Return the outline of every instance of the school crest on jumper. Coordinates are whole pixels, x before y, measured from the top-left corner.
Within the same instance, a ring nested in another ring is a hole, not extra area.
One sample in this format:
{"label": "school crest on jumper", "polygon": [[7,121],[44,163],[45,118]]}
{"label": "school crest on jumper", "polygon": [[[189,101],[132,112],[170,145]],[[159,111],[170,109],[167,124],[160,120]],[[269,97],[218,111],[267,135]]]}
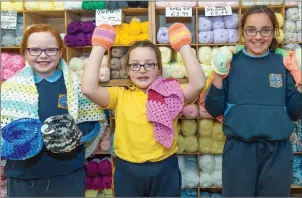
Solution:
{"label": "school crest on jumper", "polygon": [[58,101],[58,108],[68,109],[66,108],[68,108],[67,105],[67,95],[65,94],[59,94]]}
{"label": "school crest on jumper", "polygon": [[282,79],[282,75],[280,74],[269,74],[269,77],[270,87],[279,88],[283,86]]}

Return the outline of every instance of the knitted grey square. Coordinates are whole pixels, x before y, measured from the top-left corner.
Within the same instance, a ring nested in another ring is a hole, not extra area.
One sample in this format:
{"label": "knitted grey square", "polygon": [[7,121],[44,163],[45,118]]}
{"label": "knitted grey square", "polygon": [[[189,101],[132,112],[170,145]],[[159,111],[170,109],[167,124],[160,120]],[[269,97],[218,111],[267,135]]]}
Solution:
{"label": "knitted grey square", "polygon": [[76,148],[76,147],[80,145],[81,141],[82,133],[71,116],[67,114],[62,114],[64,115],[52,116],[45,120],[41,129],[43,136],[45,145],[47,149],[55,153],[62,153],[69,152]]}

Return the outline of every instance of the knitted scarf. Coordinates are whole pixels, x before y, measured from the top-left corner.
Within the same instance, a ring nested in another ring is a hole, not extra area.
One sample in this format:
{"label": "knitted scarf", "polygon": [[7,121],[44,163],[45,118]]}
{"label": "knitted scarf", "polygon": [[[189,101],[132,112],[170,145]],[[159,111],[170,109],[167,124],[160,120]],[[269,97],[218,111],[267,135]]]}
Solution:
{"label": "knitted scarf", "polygon": [[[34,81],[34,74],[31,66],[27,65],[25,67],[10,78],[1,85],[1,127],[3,127],[15,120],[22,118],[34,118],[39,119],[38,110],[38,91]],[[82,122],[91,121],[100,121],[100,131],[94,139],[86,143],[85,157],[87,158],[92,154],[100,139],[102,134],[107,126],[107,120],[101,108],[86,98],[80,91],[80,82],[77,74],[70,70],[65,61],[61,58],[59,65],[62,70],[65,82],[67,93],[67,100],[68,112],[73,118],[77,124]]]}
{"label": "knitted scarf", "polygon": [[148,121],[152,122],[154,127],[154,135],[156,140],[166,148],[170,148],[173,142],[174,138],[174,134],[173,121],[176,116],[182,111],[184,104],[184,96],[179,84],[176,80],[168,78],[168,79],[159,76],[150,86],[148,89],[147,110],[147,117]]}

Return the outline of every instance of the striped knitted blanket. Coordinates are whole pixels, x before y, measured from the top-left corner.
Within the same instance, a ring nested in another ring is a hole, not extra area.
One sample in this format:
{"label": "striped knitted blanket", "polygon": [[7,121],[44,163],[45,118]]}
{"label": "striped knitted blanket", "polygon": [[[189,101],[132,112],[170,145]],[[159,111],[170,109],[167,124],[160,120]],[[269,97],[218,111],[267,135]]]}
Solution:
{"label": "striped knitted blanket", "polygon": [[[22,118],[34,118],[39,119],[38,110],[38,92],[34,80],[34,74],[32,69],[28,64],[25,67],[1,85],[1,127],[4,127],[12,121]],[[74,119],[78,123],[89,121],[100,121],[100,132],[94,139],[86,143],[85,157],[87,158],[92,154],[100,139],[102,134],[107,126],[107,121],[105,115],[100,107],[89,100],[81,93],[79,76],[69,69],[65,61],[61,58],[59,65],[63,72],[67,93],[67,100],[68,112]]]}

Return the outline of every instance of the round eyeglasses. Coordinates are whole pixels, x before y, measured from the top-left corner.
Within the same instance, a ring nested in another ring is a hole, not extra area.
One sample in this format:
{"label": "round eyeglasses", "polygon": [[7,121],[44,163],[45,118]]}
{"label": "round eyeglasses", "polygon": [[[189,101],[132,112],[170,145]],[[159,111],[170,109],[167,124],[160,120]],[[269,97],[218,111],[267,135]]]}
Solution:
{"label": "round eyeglasses", "polygon": [[43,51],[44,51],[47,56],[53,56],[57,55],[57,54],[59,50],[59,48],[48,48],[44,49],[38,48],[27,48],[28,53],[33,56],[40,56]]}
{"label": "round eyeglasses", "polygon": [[138,71],[142,68],[140,67],[145,67],[143,68],[147,71],[150,71],[154,69],[156,65],[156,63],[146,63],[142,65],[137,63],[131,63],[133,64],[129,64],[129,66],[130,70],[134,71]]}
{"label": "round eyeglasses", "polygon": [[271,28],[264,28],[259,31],[257,29],[253,28],[245,28],[244,30],[247,36],[256,36],[258,32],[259,32],[261,36],[266,37],[271,36],[272,32],[273,34],[273,29]]}

